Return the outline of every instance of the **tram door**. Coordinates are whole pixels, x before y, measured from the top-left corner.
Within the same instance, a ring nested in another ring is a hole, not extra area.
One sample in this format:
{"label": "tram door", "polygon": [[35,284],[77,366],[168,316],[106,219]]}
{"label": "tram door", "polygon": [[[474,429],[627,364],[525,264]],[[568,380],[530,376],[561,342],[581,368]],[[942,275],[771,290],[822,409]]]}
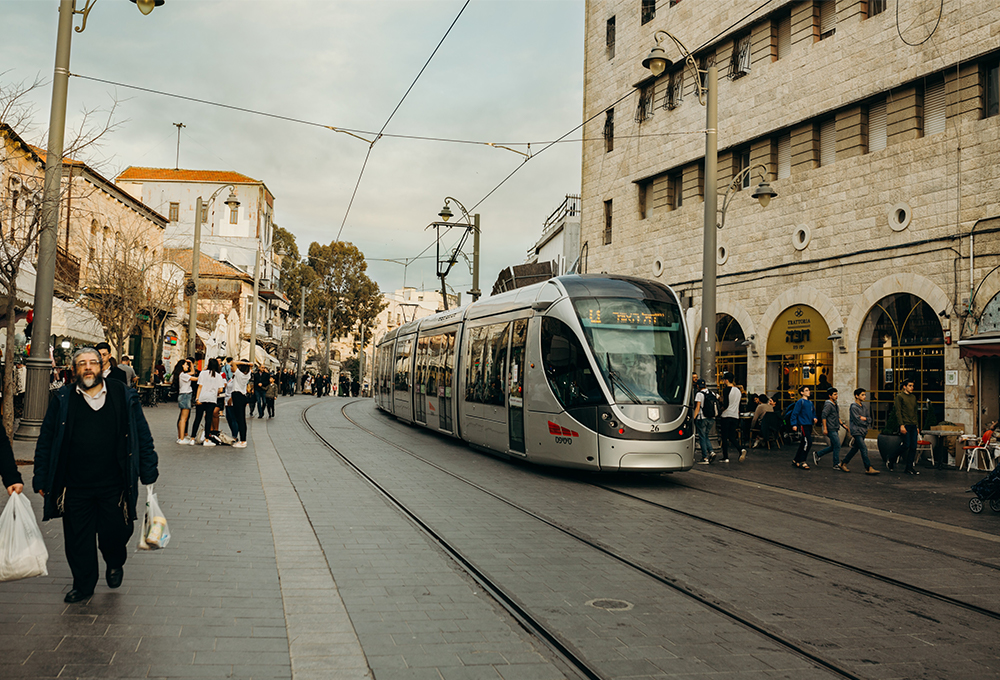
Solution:
{"label": "tram door", "polygon": [[528,319],[519,319],[512,323],[511,343],[509,355],[508,376],[508,400],[509,444],[510,450],[514,452],[525,453],[524,422],[524,409],[525,359]]}

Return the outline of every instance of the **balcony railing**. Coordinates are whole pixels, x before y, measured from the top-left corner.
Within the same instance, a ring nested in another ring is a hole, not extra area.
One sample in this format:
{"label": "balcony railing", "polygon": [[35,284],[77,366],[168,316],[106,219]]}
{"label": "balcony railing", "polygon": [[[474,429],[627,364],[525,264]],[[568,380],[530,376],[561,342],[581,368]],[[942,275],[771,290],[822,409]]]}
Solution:
{"label": "balcony railing", "polygon": [[57,245],[56,256],[55,282],[59,291],[65,291],[73,295],[78,289],[80,284],[81,262],[80,258],[73,255],[63,248]]}

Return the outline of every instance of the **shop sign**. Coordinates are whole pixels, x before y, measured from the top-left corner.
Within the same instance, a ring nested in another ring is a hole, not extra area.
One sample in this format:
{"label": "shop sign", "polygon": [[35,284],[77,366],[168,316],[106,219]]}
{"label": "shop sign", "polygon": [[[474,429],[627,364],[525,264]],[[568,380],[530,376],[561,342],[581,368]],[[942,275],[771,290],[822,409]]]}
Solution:
{"label": "shop sign", "polygon": [[806,305],[796,305],[784,311],[776,320],[769,334],[766,351],[768,355],[799,354],[810,354],[832,351],[832,341],[827,338],[830,334],[828,325],[818,311]]}

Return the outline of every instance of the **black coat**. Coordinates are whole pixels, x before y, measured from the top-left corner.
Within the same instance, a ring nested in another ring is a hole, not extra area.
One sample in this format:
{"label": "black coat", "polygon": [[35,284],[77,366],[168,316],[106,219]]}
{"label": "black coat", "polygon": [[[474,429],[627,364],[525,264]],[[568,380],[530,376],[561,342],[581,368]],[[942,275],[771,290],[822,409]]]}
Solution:
{"label": "black coat", "polygon": [[128,380],[127,375],[119,366],[115,366],[110,369],[110,373],[106,376],[106,380],[116,380],[122,383],[128,385]]}
{"label": "black coat", "polygon": [[17,484],[23,484],[22,478],[18,470],[10,441],[5,432],[0,438],[0,476],[4,488]]}
{"label": "black coat", "polygon": [[[125,442],[117,442],[116,448],[123,475],[123,483],[126,493],[125,499],[128,519],[135,521],[139,479],[144,484],[153,484],[158,477],[158,460],[153,440],[136,391],[115,380],[106,380],[108,401],[115,410],[120,422],[128,422],[124,430]],[[70,397],[76,388],[75,383],[58,388],[49,404],[36,445],[34,464],[33,490],[45,492],[43,520],[62,516],[62,496],[65,490],[65,482],[62,478],[60,461],[69,413]]]}

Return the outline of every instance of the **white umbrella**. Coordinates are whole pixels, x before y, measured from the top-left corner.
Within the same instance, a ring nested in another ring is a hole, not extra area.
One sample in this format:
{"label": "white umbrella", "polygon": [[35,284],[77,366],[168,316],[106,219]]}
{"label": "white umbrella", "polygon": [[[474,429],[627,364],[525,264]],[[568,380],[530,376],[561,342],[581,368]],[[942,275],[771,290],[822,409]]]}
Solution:
{"label": "white umbrella", "polygon": [[227,355],[228,324],[224,315],[220,314],[215,329],[212,334],[206,350],[206,358],[218,357],[223,358]]}

